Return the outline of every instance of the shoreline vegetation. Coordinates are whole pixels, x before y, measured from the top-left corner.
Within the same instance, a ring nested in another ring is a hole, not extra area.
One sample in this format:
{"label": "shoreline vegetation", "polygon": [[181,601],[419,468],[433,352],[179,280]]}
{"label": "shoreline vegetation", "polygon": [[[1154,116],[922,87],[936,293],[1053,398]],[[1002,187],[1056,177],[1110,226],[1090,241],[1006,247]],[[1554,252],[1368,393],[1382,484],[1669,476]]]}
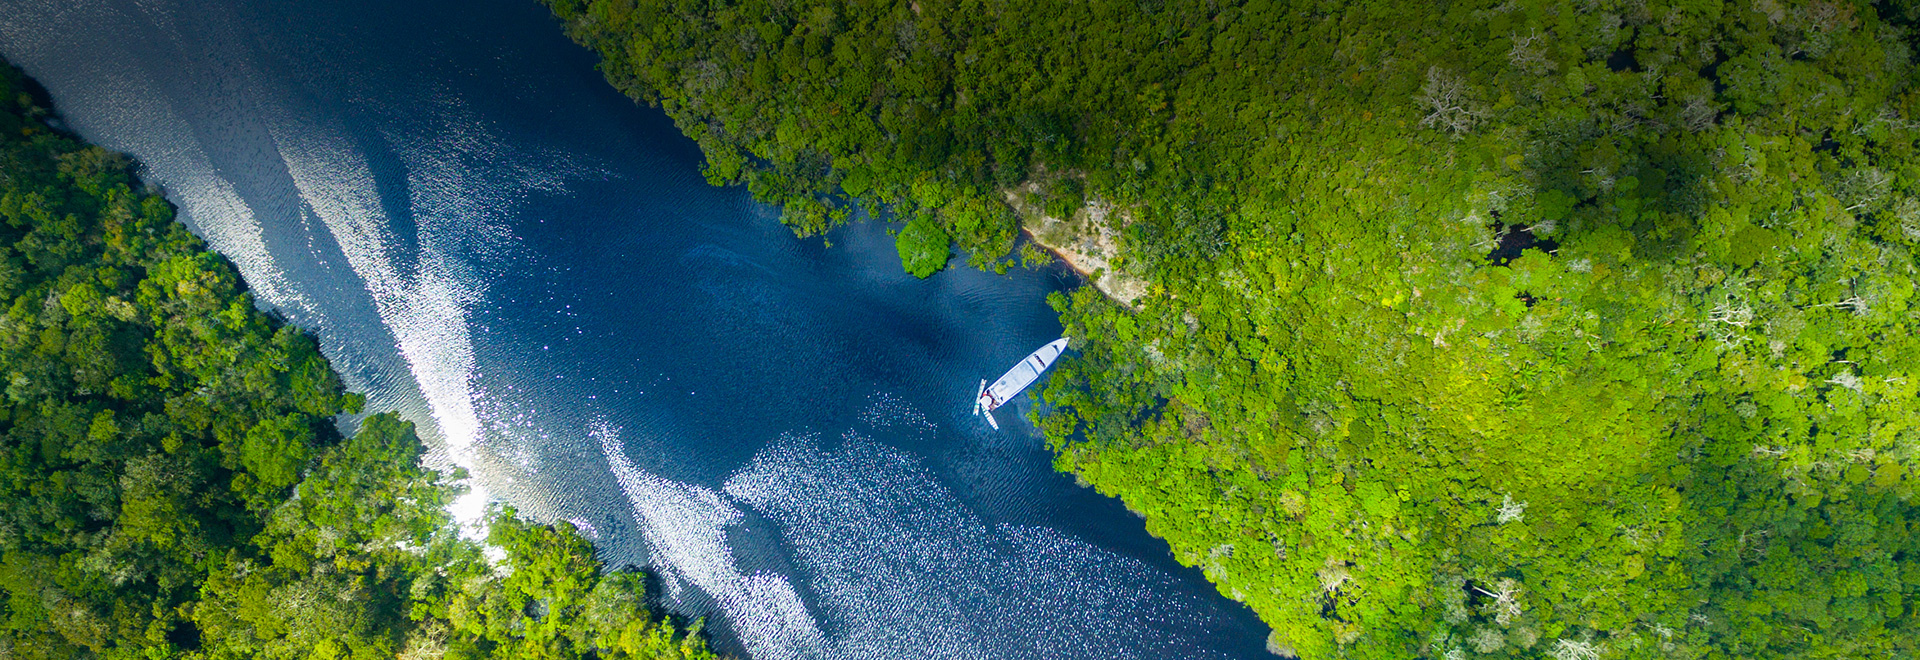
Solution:
{"label": "shoreline vegetation", "polygon": [[1104,239],[1102,269],[1143,284],[1125,305],[1087,288],[1050,299],[1081,352],[1062,361],[1042,395],[1051,411],[1038,420],[1062,470],[1125,502],[1174,553],[1271,625],[1274,653],[1309,658],[1909,657],[1920,650],[1920,348],[1915,249],[1920,243],[1920,98],[1914,66],[1920,5],[1908,0],[1486,0],[1458,3],[1167,0],[1146,2],[543,0],[619,91],[664,110],[703,150],[711,184],[744,184],[802,237],[833,229],[857,202],[909,221],[899,235],[905,268],[926,277],[957,247],[975,268],[1006,268],[1020,232],[1051,233],[1040,217],[1077,218],[1093,199],[1113,210],[1102,229],[1044,239],[1058,248]]}
{"label": "shoreline vegetation", "polygon": [[0,64],[0,318],[0,550],[0,658],[603,658],[713,659],[696,624],[681,627],[648,612],[642,573],[601,567],[589,543],[568,524],[532,525],[503,507],[489,511],[485,544],[462,538],[447,510],[464,475],[438,473],[419,464],[423,448],[411,425],[391,414],[368,415],[350,438],[334,426],[336,416],[359,413],[363,398],[346,391],[311,337],[257,309],[234,268],[174,219],[174,207],[131,176],[131,161],[61,131],[39,88],[9,64]]}
{"label": "shoreline vegetation", "polygon": [[1022,185],[1003,191],[1003,196],[1009,206],[1018,214],[1022,233],[1040,247],[1053,254],[1097,289],[1115,301],[1131,309],[1148,291],[1148,282],[1121,269],[1118,228],[1132,224],[1128,211],[1092,198],[1077,207],[1046,208],[1047,185],[1038,181],[1030,181]]}

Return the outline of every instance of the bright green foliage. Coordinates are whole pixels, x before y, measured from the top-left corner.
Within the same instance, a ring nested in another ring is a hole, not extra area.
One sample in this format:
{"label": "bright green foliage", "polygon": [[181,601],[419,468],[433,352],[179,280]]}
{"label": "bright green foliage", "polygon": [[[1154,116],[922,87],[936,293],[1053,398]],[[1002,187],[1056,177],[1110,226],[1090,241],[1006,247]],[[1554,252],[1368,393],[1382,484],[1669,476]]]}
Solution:
{"label": "bright green foliage", "polygon": [[368,417],[355,437],[342,440],[328,418],[359,408],[361,397],[345,392],[311,337],[258,311],[233,268],[173,219],[172,207],[131,179],[127,160],[52,130],[19,71],[0,63],[0,365],[5,397],[0,402],[0,658],[376,658],[444,648],[447,657],[610,658],[712,658],[698,637],[682,635],[646,612],[637,576],[602,572],[589,545],[564,525],[539,528],[496,513],[490,537],[506,554],[498,567],[484,558],[480,544],[459,538],[445,508],[456,491],[418,463],[422,448],[410,425],[386,414]]}
{"label": "bright green foliage", "polygon": [[177,222],[165,201],[137,189],[124,158],[50,131],[16,70],[0,65],[0,295],[7,307],[0,321],[0,375],[7,382],[0,415],[0,587],[6,598],[0,625],[22,657],[73,657],[75,646],[105,653],[129,643],[161,645],[192,599],[209,560],[260,531],[262,513],[287,495],[304,452],[330,415],[358,406],[358,397],[344,393],[311,338],[256,311],[232,269]]}
{"label": "bright green foliage", "polygon": [[[444,614],[455,632],[481,639],[479,646],[493,645],[492,655],[472,657],[529,658],[619,658],[714,658],[698,637],[698,621],[684,634],[646,615],[644,574],[631,571],[603,574],[598,569],[590,545],[565,522],[549,526],[531,526],[514,519],[510,513],[493,517],[489,543],[504,549],[507,560],[494,571],[506,575],[482,589],[464,589],[444,601]],[[438,602],[428,611],[441,616]]]}
{"label": "bright green foliage", "polygon": [[896,245],[905,271],[923,279],[944,268],[949,254],[950,237],[937,224],[924,216],[909,221],[897,236]]}
{"label": "bright green foliage", "polygon": [[214,563],[191,615],[202,641],[198,658],[386,658],[396,656],[462,658],[713,658],[694,629],[685,635],[647,612],[640,573],[603,573],[590,544],[565,522],[540,527],[517,520],[511,510],[496,510],[488,517],[488,544],[502,553],[497,561],[487,559],[481,545],[460,538],[446,511],[456,491],[442,483],[440,474],[418,466],[422,447],[410,424],[388,414],[367,418],[357,436],[322,452],[293,497],[275,508],[250,552],[233,551]]}
{"label": "bright green foliage", "polygon": [[1274,626],[1273,646],[1307,657],[1909,657],[1920,650],[1920,347],[1914,248],[1920,241],[1920,91],[1915,91],[1913,4],[1803,1],[1142,2],[548,0],[574,37],[600,51],[608,78],[628,93],[660,104],[708,151],[714,180],[781,181],[773,200],[826,204],[834,183],[864,172],[847,191],[907,210],[929,210],[963,247],[1000,245],[958,225],[949,209],[1036,181],[1056,214],[1086,195],[1124,208],[1121,264],[1154,291],[1129,309],[1086,289],[1054,300],[1082,352],[1060,364],[1044,395],[1052,411],[1041,420],[1063,468],[1128,503],[1176,553]]}

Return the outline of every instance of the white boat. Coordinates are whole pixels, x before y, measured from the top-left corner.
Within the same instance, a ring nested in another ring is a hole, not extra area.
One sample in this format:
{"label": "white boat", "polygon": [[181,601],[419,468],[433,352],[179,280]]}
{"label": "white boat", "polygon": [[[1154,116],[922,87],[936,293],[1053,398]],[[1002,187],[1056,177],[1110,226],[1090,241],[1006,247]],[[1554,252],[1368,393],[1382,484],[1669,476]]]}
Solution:
{"label": "white boat", "polygon": [[997,422],[992,414],[994,410],[1010,401],[1015,396],[1037,381],[1043,372],[1052,365],[1067,347],[1068,339],[1063,337],[1046,344],[1026,357],[990,385],[983,379],[976,398],[975,414],[983,415],[994,429],[998,430]]}

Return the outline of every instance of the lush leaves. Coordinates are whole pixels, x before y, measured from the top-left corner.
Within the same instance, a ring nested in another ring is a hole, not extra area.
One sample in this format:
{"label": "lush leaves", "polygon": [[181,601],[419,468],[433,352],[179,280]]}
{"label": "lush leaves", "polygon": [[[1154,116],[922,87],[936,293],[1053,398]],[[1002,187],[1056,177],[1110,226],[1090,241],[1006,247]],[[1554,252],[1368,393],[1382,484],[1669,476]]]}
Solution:
{"label": "lush leaves", "polygon": [[1082,352],[1057,368],[1043,424],[1064,468],[1145,515],[1148,528],[1274,627],[1273,645],[1309,657],[1533,656],[1900,657],[1920,651],[1920,536],[1914,535],[1920,426],[1914,296],[1920,205],[1911,3],[1546,1],[1444,3],[843,1],[548,0],[574,37],[600,51],[610,81],[663,108],[708,152],[711,181],[742,181],[798,218],[826,218],[845,192],[939,224],[980,262],[1006,250],[995,221],[964,224],[962,212],[1024,192],[1055,217],[1085,200],[1117,209],[1121,267],[1150,281],[1152,294],[1124,308],[1087,289],[1054,300]]}
{"label": "lush leaves", "polygon": [[913,275],[924,278],[945,267],[949,252],[950,237],[936,224],[925,217],[918,217],[908,222],[897,237],[896,245],[904,268]]}
{"label": "lush leaves", "polygon": [[18,71],[0,64],[0,373],[6,388],[0,404],[0,658],[376,658],[393,656],[487,658],[708,658],[704,643],[649,614],[638,575],[603,572],[588,544],[565,525],[533,526],[497,511],[488,538],[505,556],[497,565],[457,533],[445,509],[457,490],[418,462],[423,450],[410,425],[388,414],[367,417],[354,437],[342,440],[328,418],[358,409],[361,398],[345,391],[310,337],[259,312],[233,269],[173,219],[172,207],[131,179],[127,160],[55,131]]}

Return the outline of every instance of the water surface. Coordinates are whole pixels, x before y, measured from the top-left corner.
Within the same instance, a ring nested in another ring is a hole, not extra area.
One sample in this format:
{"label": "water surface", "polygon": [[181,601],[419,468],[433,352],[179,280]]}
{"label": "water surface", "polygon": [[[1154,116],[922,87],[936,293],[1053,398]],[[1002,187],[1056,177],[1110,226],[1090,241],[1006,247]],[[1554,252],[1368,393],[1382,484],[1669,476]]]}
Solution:
{"label": "water surface", "polygon": [[315,332],[351,387],[420,424],[440,466],[466,466],[476,476],[465,516],[490,497],[542,520],[571,519],[593,536],[610,562],[649,564],[662,575],[663,603],[682,614],[708,617],[721,648],[757,658],[1096,657],[1256,657],[1266,630],[1145,534],[1141,520],[1054,472],[1021,402],[1002,411],[1000,434],[968,414],[974,388],[1061,331],[1043,297],[1074,283],[1058,268],[995,275],[959,268],[922,281],[903,274],[881,224],[857,225],[822,239],[796,240],[742,190],[709,188],[698,175],[700,156],[663,116],[615,94],[532,0],[385,2],[182,0],[0,0],[0,51],[46,85],[69,126],[89,139],[139,157],[147,180],[165,188],[191,226],[237,264],[261,301]]}

